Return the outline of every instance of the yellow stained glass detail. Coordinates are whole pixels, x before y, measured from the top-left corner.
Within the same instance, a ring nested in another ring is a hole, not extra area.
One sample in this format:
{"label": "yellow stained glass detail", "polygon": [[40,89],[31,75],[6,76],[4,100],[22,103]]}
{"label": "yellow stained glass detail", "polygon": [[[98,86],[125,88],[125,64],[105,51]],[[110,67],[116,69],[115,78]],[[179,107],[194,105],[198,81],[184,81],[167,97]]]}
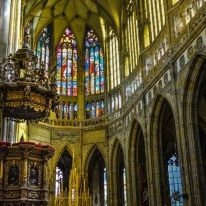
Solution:
{"label": "yellow stained glass detail", "polygon": [[176,3],[180,1],[178,0],[172,0],[172,5],[176,4]]}
{"label": "yellow stained glass detail", "polygon": [[145,48],[150,45],[149,32],[149,28],[147,24],[144,28],[144,46]]}

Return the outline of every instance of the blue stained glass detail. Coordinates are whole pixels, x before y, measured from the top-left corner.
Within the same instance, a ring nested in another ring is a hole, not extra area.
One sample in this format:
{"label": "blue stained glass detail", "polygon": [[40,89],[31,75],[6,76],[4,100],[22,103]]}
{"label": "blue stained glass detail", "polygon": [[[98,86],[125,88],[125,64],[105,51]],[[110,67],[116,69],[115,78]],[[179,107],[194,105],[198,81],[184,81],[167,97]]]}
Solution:
{"label": "blue stained glass detail", "polygon": [[103,58],[103,54],[102,49],[100,43],[98,39],[91,29],[88,29],[86,34],[85,41],[85,61],[84,65],[85,77],[85,95],[90,95],[103,93],[104,91],[104,73]]}
{"label": "blue stained glass detail", "polygon": [[175,154],[168,160],[168,172],[169,180],[170,196],[172,205],[184,206],[183,205],[182,190],[182,186],[181,177],[179,161]]}
{"label": "blue stained glass detail", "polygon": [[[50,55],[51,41],[51,37],[52,29],[51,25],[49,25],[43,29],[39,36],[37,40],[36,49],[36,53],[38,60],[37,64],[37,68],[41,68],[41,65],[44,64],[45,66],[45,71],[48,72],[49,71],[50,63]],[[49,73],[45,73],[47,74]]]}

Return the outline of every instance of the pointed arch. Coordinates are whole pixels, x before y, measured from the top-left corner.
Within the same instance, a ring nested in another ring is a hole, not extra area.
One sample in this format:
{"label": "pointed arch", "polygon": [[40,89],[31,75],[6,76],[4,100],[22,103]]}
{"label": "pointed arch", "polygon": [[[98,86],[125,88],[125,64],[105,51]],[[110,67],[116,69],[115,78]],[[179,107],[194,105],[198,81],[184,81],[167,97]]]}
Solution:
{"label": "pointed arch", "polygon": [[96,150],[98,150],[101,154],[105,162],[106,165],[107,160],[106,162],[106,157],[104,153],[100,147],[97,147],[99,146],[95,144],[95,145],[92,146],[90,150],[89,150],[87,155],[86,158],[84,167],[85,175],[86,177],[88,174],[87,172],[89,168],[89,164]]}
{"label": "pointed arch", "polygon": [[117,35],[111,27],[110,26],[108,33],[108,44],[109,44],[108,48],[109,56],[108,60],[109,64],[109,70],[107,71],[109,75],[109,79],[107,83],[108,83],[108,90],[111,90],[116,87],[120,84],[120,62],[119,45],[118,37]]}
{"label": "pointed arch", "polygon": [[72,157],[70,153],[69,152],[67,145],[63,145],[65,146],[59,151],[58,157],[56,154],[56,161],[54,165],[55,181],[55,195],[56,197],[61,194],[62,191],[68,191],[69,181],[69,177],[70,171],[72,167]]}
{"label": "pointed arch", "polygon": [[[206,74],[205,70],[206,66],[206,56],[202,54],[196,54],[190,65],[189,65],[187,78],[184,85],[184,91],[182,103],[183,105],[182,117],[185,124],[185,128],[183,130],[183,135],[188,138],[185,139],[186,151],[185,157],[190,163],[191,172],[187,174],[190,178],[190,182],[186,185],[187,189],[191,196],[191,200],[193,205],[199,205],[203,204],[206,200],[205,195],[201,191],[206,190],[206,185],[201,183],[203,180],[206,181],[206,170],[205,166],[206,154],[206,133],[204,130],[204,126],[206,122],[206,118],[204,114],[206,113],[206,84],[205,86],[206,78]],[[194,190],[198,195],[198,197],[194,196]],[[191,150],[193,152],[191,155]]]}
{"label": "pointed arch", "polygon": [[78,166],[79,165],[78,162],[77,156],[75,154],[75,150],[73,155],[73,149],[75,148],[70,147],[72,146],[66,143],[63,143],[55,152],[54,156],[53,157],[53,165],[55,168],[60,158],[64,151],[67,151],[71,156],[72,157],[74,155],[75,166],[76,165]]}
{"label": "pointed arch", "polygon": [[100,94],[104,92],[104,87],[105,89],[104,82],[104,68],[103,53],[103,49],[98,39],[93,30],[87,27],[85,36],[84,53],[84,61],[85,81],[85,95],[88,96],[95,94]]}
{"label": "pointed arch", "polygon": [[127,203],[127,192],[126,177],[127,173],[125,161],[125,155],[123,151],[123,147],[122,147],[120,142],[116,139],[113,146],[112,150],[111,159],[111,172],[110,170],[111,179],[110,184],[114,186],[115,184],[115,187],[113,187],[113,191],[109,191],[111,192],[111,196],[110,198],[112,202],[109,203],[112,205],[126,205]]}
{"label": "pointed arch", "polygon": [[36,53],[38,60],[37,64],[37,68],[41,68],[43,64],[46,72],[48,77],[48,72],[50,68],[51,62],[51,55],[52,37],[52,26],[53,25],[49,24],[42,30],[38,37],[36,44]]}
{"label": "pointed arch", "polygon": [[[206,76],[204,69],[206,66],[206,56],[201,54],[197,54],[194,58],[190,65],[188,75],[187,74],[188,77],[185,82],[184,87],[183,103],[185,107],[196,108],[198,103],[198,96],[205,90],[205,86],[203,83],[205,79],[205,74]],[[192,113],[184,113],[189,115],[184,117],[186,118],[185,119],[189,118],[190,121],[192,121],[191,116],[193,116],[193,118],[196,118],[197,116],[196,114],[191,112]],[[197,110],[192,111],[195,112],[197,112]],[[197,121],[197,119],[193,119],[195,121]]]}
{"label": "pointed arch", "polygon": [[137,8],[135,2],[130,0],[131,1],[124,1],[123,8],[124,23],[123,28],[123,32],[125,44],[125,53],[126,53],[125,57],[125,62],[124,77],[126,77],[132,73],[137,67],[139,59],[139,29],[138,20],[137,22],[138,15],[136,14],[136,10]]}
{"label": "pointed arch", "polygon": [[[156,187],[152,189],[156,198],[156,204],[174,204],[177,202],[181,205],[183,204],[182,189],[182,179],[180,170],[180,166],[178,153],[176,131],[176,124],[172,105],[168,99],[162,96],[158,95],[155,102],[151,117],[150,137],[151,139],[150,147],[152,151],[151,152],[150,160],[152,165],[150,166],[153,168],[154,172],[150,178],[154,180]],[[175,182],[169,177],[172,175],[174,176]]]}
{"label": "pointed arch", "polygon": [[[54,176],[56,173],[57,167],[61,164],[63,164],[59,167],[63,173],[62,168],[65,163],[64,174],[65,172],[64,185],[63,184],[64,191],[67,187],[67,192],[69,188],[68,187],[70,171],[72,167],[72,164],[74,164],[78,166],[80,164],[77,164],[78,161],[73,151],[73,147],[72,149],[68,144],[63,144],[55,153],[54,157],[53,157],[54,159],[52,168]],[[80,168],[77,168],[77,172],[79,169]]]}
{"label": "pointed arch", "polygon": [[129,201],[133,202],[137,202],[139,204],[137,205],[142,205],[144,206],[149,205],[148,194],[147,167],[146,169],[147,162],[146,157],[145,138],[143,134],[143,130],[139,122],[135,119],[134,118],[131,128],[129,139],[129,144],[128,159],[130,159],[129,169],[128,174],[129,172],[129,177],[131,196],[130,195],[131,200]]}
{"label": "pointed arch", "polygon": [[90,193],[91,195],[92,193],[93,201],[93,205],[96,204],[104,203],[104,205],[107,205],[107,171],[106,162],[104,157],[102,154],[101,150],[95,145],[90,151],[89,155],[86,162],[86,171],[88,171],[87,175],[88,181],[88,185]]}

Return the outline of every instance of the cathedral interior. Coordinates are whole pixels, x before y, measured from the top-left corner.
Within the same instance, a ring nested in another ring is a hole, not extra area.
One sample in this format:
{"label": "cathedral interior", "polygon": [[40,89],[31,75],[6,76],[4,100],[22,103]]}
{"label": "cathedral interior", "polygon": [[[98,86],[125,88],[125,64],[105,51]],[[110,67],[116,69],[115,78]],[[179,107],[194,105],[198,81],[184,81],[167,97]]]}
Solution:
{"label": "cathedral interior", "polygon": [[135,206],[206,206],[206,5],[206,0],[0,0],[0,143],[0,205],[5,206]]}

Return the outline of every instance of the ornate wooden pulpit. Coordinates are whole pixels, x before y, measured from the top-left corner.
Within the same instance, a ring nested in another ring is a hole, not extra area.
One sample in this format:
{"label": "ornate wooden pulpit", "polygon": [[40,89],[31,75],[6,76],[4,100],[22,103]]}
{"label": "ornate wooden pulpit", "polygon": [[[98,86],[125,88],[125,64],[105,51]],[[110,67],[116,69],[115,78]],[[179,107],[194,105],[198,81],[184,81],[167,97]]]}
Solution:
{"label": "ornate wooden pulpit", "polygon": [[21,142],[12,144],[5,142],[0,142],[0,206],[44,206],[48,205],[47,171],[47,166],[48,160],[52,157],[54,153],[54,149],[50,146],[46,145],[36,144],[32,142]]}

